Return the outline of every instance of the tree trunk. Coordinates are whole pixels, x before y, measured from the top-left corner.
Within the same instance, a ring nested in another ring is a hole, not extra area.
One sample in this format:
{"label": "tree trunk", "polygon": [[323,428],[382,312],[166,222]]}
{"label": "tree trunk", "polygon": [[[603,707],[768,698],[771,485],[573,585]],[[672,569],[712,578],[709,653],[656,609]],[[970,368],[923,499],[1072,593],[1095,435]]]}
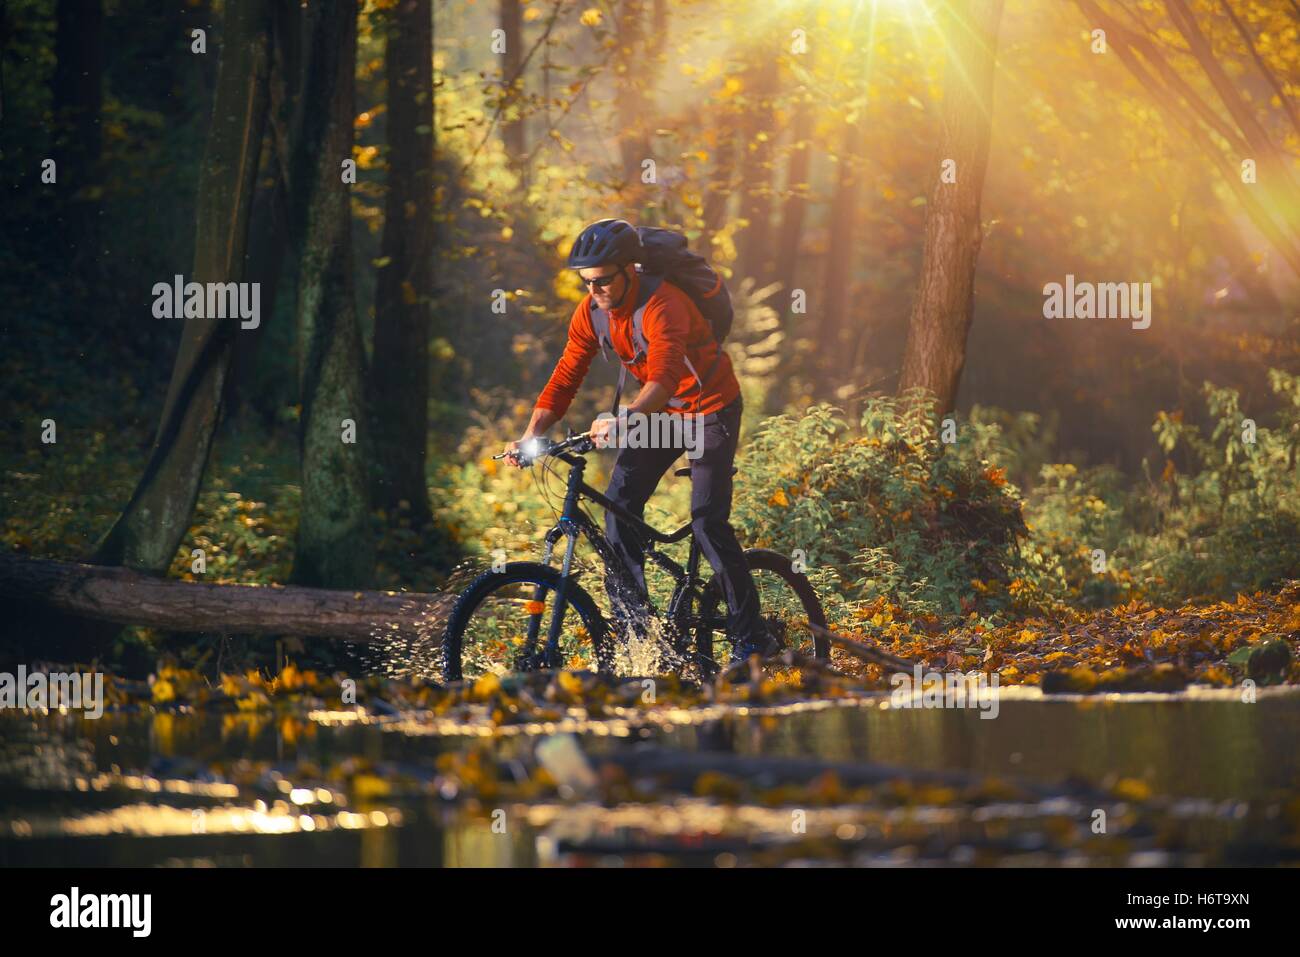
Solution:
{"label": "tree trunk", "polygon": [[256,190],[251,213],[245,271],[246,281],[258,283],[261,290],[262,320],[256,328],[242,331],[236,339],[225,395],[228,420],[237,420],[246,402],[258,412],[269,427],[274,427],[278,409],[292,401],[291,395],[275,390],[255,393],[257,356],[269,328],[275,322],[277,299],[288,240],[287,194],[274,149],[266,149],[260,178],[272,181],[270,185]]}
{"label": "tree trunk", "polygon": [[[1004,0],[966,0],[960,6],[947,8],[944,24],[949,53],[941,115],[942,130],[935,171],[937,175],[927,209],[920,285],[910,318],[899,389],[924,388],[936,396],[940,413],[953,409],[965,359],[967,337],[973,314],[974,276],[982,235],[980,205],[989,147],[998,28]],[[954,160],[956,183],[945,183],[939,164],[945,160]]]}
{"label": "tree trunk", "polygon": [[721,229],[729,207],[735,180],[734,172],[737,144],[737,126],[734,108],[728,105],[721,108],[720,114],[716,118],[716,156],[713,163],[712,175],[704,187],[702,218],[702,237],[699,247],[705,257],[718,255],[712,241]]}
{"label": "tree trunk", "polygon": [[432,520],[425,475],[428,432],[430,312],[432,293],[433,186],[431,0],[400,0],[387,41],[389,172],[381,256],[384,265],[378,271],[373,359],[370,374],[374,426],[380,474],[376,483],[376,503],[395,518],[405,502],[406,514],[417,528]]}
{"label": "tree trunk", "polygon": [[655,124],[656,113],[650,92],[654,89],[660,72],[663,49],[667,34],[667,4],[661,0],[623,0],[617,18],[617,49],[614,61],[615,98],[619,129],[618,141],[622,171],[623,205],[642,222],[660,212],[660,205],[653,200],[660,186],[642,183],[643,163],[649,158],[661,165],[663,158],[654,156],[651,134]]}
{"label": "tree trunk", "polygon": [[299,126],[291,184],[292,223],[300,258],[296,308],[302,496],[292,580],[298,584],[360,588],[370,580],[374,569],[374,537],[370,522],[366,447],[369,443],[363,397],[363,352],[354,299],[349,191],[342,179],[345,161],[352,159],[357,8],[355,0],[337,0],[328,4],[297,8],[304,80],[299,92]]}
{"label": "tree trunk", "polygon": [[860,166],[855,168],[854,159],[863,149],[863,131],[855,124],[846,123],[837,165],[836,184],[831,204],[826,261],[821,301],[815,306],[820,313],[820,356],[813,361],[826,372],[839,372],[840,358],[845,355],[844,339],[856,248],[854,236],[858,213],[858,201],[862,171]]}
{"label": "tree trunk", "polygon": [[521,66],[523,61],[522,38],[522,6],[520,0],[499,0],[499,19],[506,45],[503,59],[502,74],[504,108],[503,112],[502,135],[508,160],[514,166],[521,177],[526,176],[527,147],[525,121],[522,116],[511,117],[507,114],[519,109],[519,99],[522,88]]}
{"label": "tree trunk", "polygon": [[[0,555],[0,599],[19,605],[122,625],[137,625],[172,631],[311,636],[365,642],[378,638],[415,637],[438,639],[442,633],[440,618],[448,612],[455,596],[417,593],[335,591],[297,587],[222,585],[159,579],[130,570]],[[103,634],[108,639],[116,632],[107,629]]]}
{"label": "tree trunk", "polygon": [[791,152],[787,167],[785,193],[776,245],[775,262],[785,307],[778,310],[784,325],[788,324],[790,316],[788,307],[790,292],[795,288],[799,253],[807,207],[807,191],[812,155],[810,139],[815,111],[811,104],[800,101],[795,108],[796,112],[791,133]]}
{"label": "tree trunk", "polygon": [[90,293],[99,272],[99,225],[102,141],[101,128],[103,56],[103,12],[101,0],[58,0],[56,7],[55,66],[51,88],[55,131],[52,154],[56,166],[57,182],[67,201],[60,206],[64,251],[63,262],[67,269],[66,286],[79,299]]}
{"label": "tree trunk", "polygon": [[759,287],[764,286],[771,279],[772,253],[771,217],[773,176],[771,127],[773,107],[772,98],[778,87],[778,60],[763,49],[763,60],[750,69],[746,92],[747,101],[741,169],[742,198],[740,214],[747,222],[738,235],[738,264],[741,274],[753,277]]}
{"label": "tree trunk", "polygon": [[0,4],[0,124],[3,124],[6,109],[4,75],[4,58],[7,46],[8,32],[7,20],[4,14],[3,4]]}
{"label": "tree trunk", "polygon": [[[236,334],[242,331],[239,319],[188,319],[185,323],[155,442],[143,475],[123,513],[97,549],[95,561],[105,564],[121,564],[158,574],[165,573],[187,531],[221,412],[223,388]],[[228,4],[217,88],[198,192],[193,282],[243,282],[249,222],[267,105],[269,3],[265,0]]]}
{"label": "tree trunk", "polygon": [[55,68],[52,83],[52,106],[58,127],[55,152],[60,183],[72,184],[77,191],[84,191],[97,184],[98,166],[102,151],[100,131],[104,58],[102,49],[103,13],[101,0],[58,0],[56,9]]}

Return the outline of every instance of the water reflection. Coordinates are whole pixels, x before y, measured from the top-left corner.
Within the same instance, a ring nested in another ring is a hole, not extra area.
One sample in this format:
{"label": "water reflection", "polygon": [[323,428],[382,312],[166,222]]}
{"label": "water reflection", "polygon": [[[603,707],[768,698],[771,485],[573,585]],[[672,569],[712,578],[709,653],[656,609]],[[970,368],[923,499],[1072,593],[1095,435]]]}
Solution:
{"label": "water reflection", "polygon": [[[438,770],[480,748],[518,783],[531,775],[536,735],[442,734],[419,714],[374,721],[278,714],[111,713],[94,722],[72,715],[0,715],[0,865],[263,866],[535,866],[691,864],[726,866],[769,863],[914,864],[1178,864],[1283,863],[1300,857],[1299,695],[1269,695],[1255,704],[1183,698],[1059,701],[1006,699],[996,720],[982,720],[976,710],[890,709],[873,702],[781,709],[780,714],[734,709],[660,715],[643,727],[629,716],[595,726],[579,721],[571,726],[607,785],[611,766],[630,767],[610,806],[537,799],[525,801],[449,790]],[[855,789],[833,779],[799,782],[802,807],[792,806],[785,784],[673,783],[621,761],[646,744],[687,754],[711,753],[706,766],[746,768],[745,759],[818,758],[847,765],[878,765],[1044,784],[1033,797],[926,784]],[[1108,789],[1122,778],[1125,786],[1105,804],[1110,826],[1103,840],[1091,828],[1098,802],[1068,789],[1072,780]]]}
{"label": "water reflection", "polygon": [[1156,794],[1251,798],[1281,789],[1300,790],[1300,695],[1283,695],[1245,704],[1229,700],[1200,701],[1086,700],[1077,702],[1003,701],[999,719],[982,721],[975,711],[931,709],[838,709],[810,714],[794,714],[777,721],[754,717],[725,733],[716,729],[682,729],[683,747],[716,747],[719,734],[730,734],[730,746],[740,753],[792,755],[814,754],[837,761],[866,761],[906,767],[959,769],[1048,780],[1076,777],[1096,781],[1111,775],[1144,780]]}

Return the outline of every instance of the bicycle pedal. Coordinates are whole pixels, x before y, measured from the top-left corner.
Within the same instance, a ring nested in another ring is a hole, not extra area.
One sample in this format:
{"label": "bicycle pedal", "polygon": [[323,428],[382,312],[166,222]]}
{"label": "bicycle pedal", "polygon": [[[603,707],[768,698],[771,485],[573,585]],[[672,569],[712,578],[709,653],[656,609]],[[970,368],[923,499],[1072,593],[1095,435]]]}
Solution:
{"label": "bicycle pedal", "polygon": [[783,651],[787,649],[788,645],[788,625],[783,619],[775,619],[764,617],[764,621],[767,627],[769,636],[776,642],[778,651]]}

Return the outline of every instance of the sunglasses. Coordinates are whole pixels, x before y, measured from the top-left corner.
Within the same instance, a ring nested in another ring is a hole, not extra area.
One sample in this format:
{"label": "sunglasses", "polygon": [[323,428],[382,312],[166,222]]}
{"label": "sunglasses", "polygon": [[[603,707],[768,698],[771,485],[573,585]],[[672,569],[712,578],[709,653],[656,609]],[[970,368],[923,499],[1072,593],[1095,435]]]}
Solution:
{"label": "sunglasses", "polygon": [[588,279],[579,276],[580,280],[589,287],[605,288],[612,284],[622,273],[621,268],[618,272],[606,276]]}

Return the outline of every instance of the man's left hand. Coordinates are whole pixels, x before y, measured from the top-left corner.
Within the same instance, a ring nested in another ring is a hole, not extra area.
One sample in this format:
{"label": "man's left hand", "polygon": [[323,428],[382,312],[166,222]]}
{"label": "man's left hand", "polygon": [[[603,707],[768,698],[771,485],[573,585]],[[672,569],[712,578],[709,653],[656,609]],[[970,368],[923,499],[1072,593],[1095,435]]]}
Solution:
{"label": "man's left hand", "polygon": [[597,448],[608,448],[612,438],[616,438],[619,419],[606,415],[593,421],[590,430],[590,435]]}

